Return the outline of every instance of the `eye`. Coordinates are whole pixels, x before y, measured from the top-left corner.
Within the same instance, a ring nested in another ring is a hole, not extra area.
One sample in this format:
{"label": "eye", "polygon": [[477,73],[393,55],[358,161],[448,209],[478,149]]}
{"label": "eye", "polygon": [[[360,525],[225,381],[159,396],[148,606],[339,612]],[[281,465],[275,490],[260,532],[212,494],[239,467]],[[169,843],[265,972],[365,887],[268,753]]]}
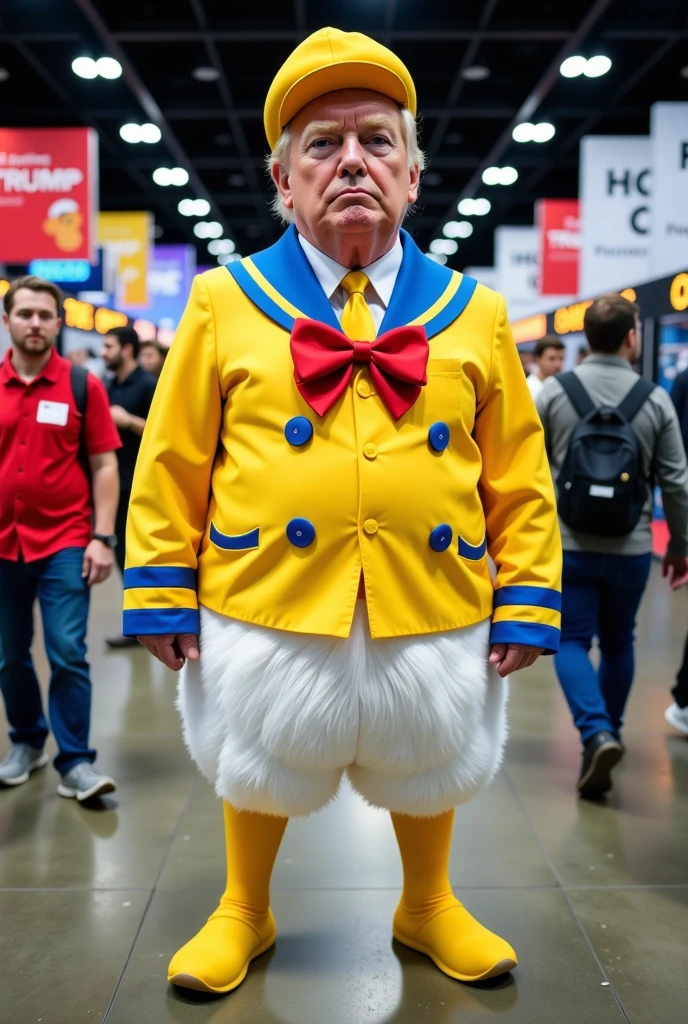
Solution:
{"label": "eye", "polygon": [[389,139],[381,135],[374,135],[369,141],[374,145],[385,145],[389,144]]}
{"label": "eye", "polygon": [[332,144],[332,140],[325,138],[315,139],[311,144],[311,147],[323,149]]}

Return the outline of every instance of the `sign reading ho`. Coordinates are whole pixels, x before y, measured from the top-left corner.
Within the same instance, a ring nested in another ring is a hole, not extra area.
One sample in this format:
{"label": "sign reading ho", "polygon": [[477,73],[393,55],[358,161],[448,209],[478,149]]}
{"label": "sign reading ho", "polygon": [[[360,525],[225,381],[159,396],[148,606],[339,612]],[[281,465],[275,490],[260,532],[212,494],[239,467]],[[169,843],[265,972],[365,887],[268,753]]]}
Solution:
{"label": "sign reading ho", "polygon": [[595,294],[620,287],[628,281],[641,281],[650,277],[651,240],[652,152],[649,138],[630,136],[588,136],[581,140],[580,194],[582,205],[581,293]]}

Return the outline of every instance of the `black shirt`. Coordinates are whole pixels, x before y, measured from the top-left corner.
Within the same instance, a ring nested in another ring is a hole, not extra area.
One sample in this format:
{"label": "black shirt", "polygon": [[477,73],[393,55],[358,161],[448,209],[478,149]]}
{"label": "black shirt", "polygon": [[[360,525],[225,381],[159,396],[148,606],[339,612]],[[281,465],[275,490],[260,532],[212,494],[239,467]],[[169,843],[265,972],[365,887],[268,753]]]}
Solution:
{"label": "black shirt", "polygon": [[[153,376],[147,373],[141,367],[136,367],[126,379],[120,382],[114,376],[107,385],[110,406],[119,405],[132,415],[146,419],[148,416],[157,381]],[[132,487],[134,469],[142,438],[130,429],[124,429],[119,431],[123,447],[117,450],[121,490],[128,490]]]}

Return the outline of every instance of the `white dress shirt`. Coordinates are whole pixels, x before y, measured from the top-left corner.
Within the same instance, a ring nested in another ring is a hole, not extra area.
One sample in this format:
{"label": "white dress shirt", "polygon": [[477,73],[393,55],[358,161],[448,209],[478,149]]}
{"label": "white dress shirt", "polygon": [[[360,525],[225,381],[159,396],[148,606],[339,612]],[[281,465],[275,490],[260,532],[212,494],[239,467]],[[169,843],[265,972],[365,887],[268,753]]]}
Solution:
{"label": "white dress shirt", "polygon": [[527,384],[534,400],[536,400],[543,387],[543,382],[539,375],[531,371],[527,378]]}
{"label": "white dress shirt", "polygon": [[[370,310],[378,332],[390,301],[403,256],[403,249],[399,236],[395,244],[385,255],[367,267],[361,268],[370,281],[364,296]],[[350,268],[344,267],[319,250],[299,234],[299,242],[318,280],[329,300],[336,317],[340,322],[344,307],[349,295],[341,285],[342,279],[350,272]]]}

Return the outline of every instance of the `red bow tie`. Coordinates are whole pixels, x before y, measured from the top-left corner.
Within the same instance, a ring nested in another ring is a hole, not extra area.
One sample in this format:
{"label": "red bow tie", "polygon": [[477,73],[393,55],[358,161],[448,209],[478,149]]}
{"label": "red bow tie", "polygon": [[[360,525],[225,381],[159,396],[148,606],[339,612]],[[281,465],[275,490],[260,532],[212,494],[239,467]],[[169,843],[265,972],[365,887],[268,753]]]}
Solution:
{"label": "red bow tie", "polygon": [[341,332],[318,321],[300,318],[295,320],[290,342],[291,352],[295,368],[294,376],[298,390],[309,406],[322,417],[328,412],[345,391],[352,376],[354,363],[368,363],[373,384],[393,418],[398,419],[411,408],[427,381],[426,370],[429,346],[423,326],[404,326],[388,331],[371,342],[352,341]]}

